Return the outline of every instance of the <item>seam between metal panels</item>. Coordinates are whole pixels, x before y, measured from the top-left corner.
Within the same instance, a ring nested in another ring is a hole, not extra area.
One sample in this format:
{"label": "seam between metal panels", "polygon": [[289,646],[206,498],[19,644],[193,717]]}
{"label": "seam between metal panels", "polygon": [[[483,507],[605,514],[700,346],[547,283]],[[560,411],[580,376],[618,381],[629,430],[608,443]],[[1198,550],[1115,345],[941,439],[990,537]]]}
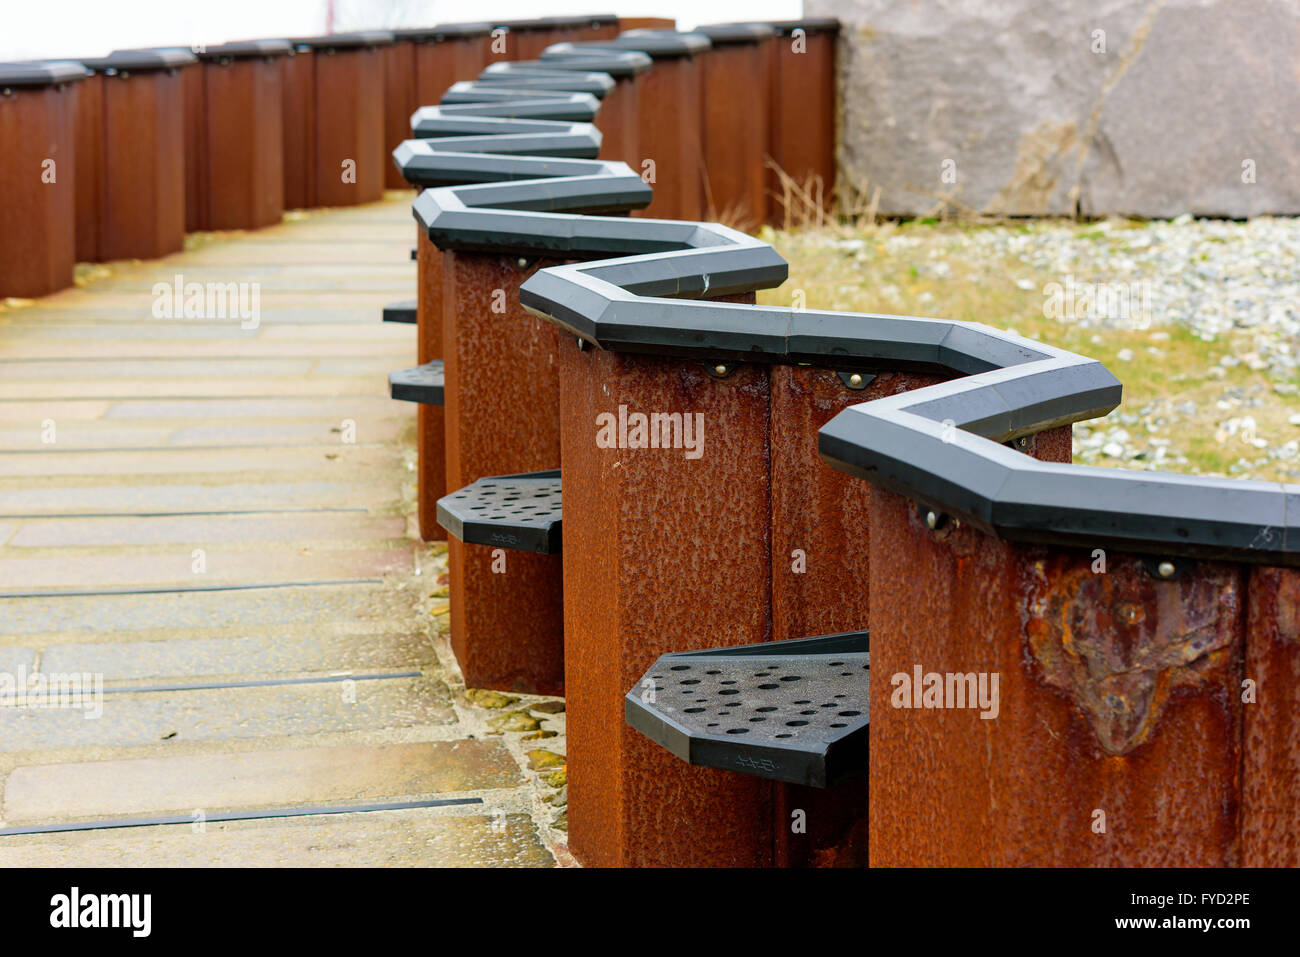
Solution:
{"label": "seam between metal panels", "polygon": [[[1186,554],[1289,565],[1300,564],[1300,485],[1141,472],[1039,461],[1001,445],[1009,440],[1105,414],[1120,404],[1121,384],[1100,362],[980,324],[930,318],[805,310],[709,301],[705,298],[749,292],[784,282],[788,266],[768,244],[719,224],[583,215],[616,199],[649,199],[643,183],[625,164],[529,157],[531,145],[569,144],[567,156],[595,156],[600,136],[589,124],[513,119],[509,100],[494,96],[471,117],[440,107],[425,115],[425,131],[438,137],[399,146],[397,163],[443,169],[448,185],[425,191],[413,204],[416,218],[438,246],[585,261],[541,269],[520,287],[520,301],[528,311],[601,348],[708,360],[757,361],[871,371],[916,371],[958,377],[942,383],[856,405],[840,412],[819,431],[819,453],[830,466],[964,518],[985,532],[1004,538],[1079,547],[1109,546],[1156,554]],[[533,91],[520,90],[519,103],[543,103]],[[582,136],[594,147],[588,153],[574,150]]]}

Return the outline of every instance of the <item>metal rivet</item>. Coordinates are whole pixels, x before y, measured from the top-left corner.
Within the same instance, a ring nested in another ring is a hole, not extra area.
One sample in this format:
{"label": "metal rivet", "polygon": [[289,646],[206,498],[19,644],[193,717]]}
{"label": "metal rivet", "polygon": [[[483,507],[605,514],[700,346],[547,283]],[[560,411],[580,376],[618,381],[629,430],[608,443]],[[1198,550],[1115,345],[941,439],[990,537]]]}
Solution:
{"label": "metal rivet", "polygon": [[1174,564],[1169,561],[1161,561],[1157,567],[1157,572],[1160,578],[1168,579],[1173,577],[1176,570]]}
{"label": "metal rivet", "polygon": [[860,386],[862,383],[862,376],[856,372],[849,376],[849,383],[854,386]]}
{"label": "metal rivet", "polygon": [[723,364],[719,364],[714,367],[714,371],[718,376],[726,375],[728,370],[727,366]]}
{"label": "metal rivet", "polygon": [[588,342],[584,339],[580,337],[576,337],[576,341],[577,347],[579,351],[585,351],[588,347]]}
{"label": "metal rivet", "polygon": [[517,259],[517,266],[522,269],[527,267],[529,261],[525,258],[521,257]]}
{"label": "metal rivet", "polygon": [[931,529],[936,529],[939,524],[939,515],[933,510],[927,512],[926,517],[926,524]]}

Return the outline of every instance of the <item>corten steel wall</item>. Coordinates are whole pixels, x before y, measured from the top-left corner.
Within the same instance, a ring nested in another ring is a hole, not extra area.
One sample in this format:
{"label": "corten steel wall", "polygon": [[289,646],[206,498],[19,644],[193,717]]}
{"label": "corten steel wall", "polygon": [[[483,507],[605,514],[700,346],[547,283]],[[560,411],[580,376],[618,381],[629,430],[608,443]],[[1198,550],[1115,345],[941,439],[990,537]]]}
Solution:
{"label": "corten steel wall", "polygon": [[248,55],[241,51],[224,52],[222,47],[209,48],[201,53],[203,86],[202,171],[199,220],[191,229],[252,229],[280,223],[284,209],[284,149],[282,73],[283,44],[277,44],[274,52]]}
{"label": "corten steel wall", "polygon": [[627,18],[619,17],[618,22],[619,31],[626,31],[638,29],[676,30],[676,20],[671,18],[637,17]]}
{"label": "corten steel wall", "polygon": [[[871,501],[873,684],[871,689],[870,836],[872,865],[1009,866],[1229,866],[1242,863],[1237,834],[1240,794],[1245,591],[1242,569],[1229,563],[1199,561],[1179,580],[1161,581],[1147,572],[1138,556],[1109,552],[1104,573],[1094,572],[1095,556],[1089,552],[1003,543],[967,526],[930,531],[908,499],[876,489]],[[911,676],[917,663],[927,672],[1000,674],[997,720],[982,720],[974,710],[904,710],[891,707],[892,675]],[[1106,833],[1093,831],[1102,811]]]}
{"label": "corten steel wall", "polygon": [[384,62],[392,34],[380,33],[316,38],[305,41],[313,46],[315,195],[313,205],[325,207],[346,206],[378,201],[382,197],[386,172],[391,163],[385,146],[384,125]]}
{"label": "corten steel wall", "polygon": [[[76,181],[76,218],[75,257],[78,262],[101,261],[102,213],[105,185],[105,155],[103,147],[104,113],[104,76],[99,72],[92,72],[79,86],[76,99],[75,140],[79,160]],[[184,214],[184,195],[182,195],[182,217]]]}
{"label": "corten steel wall", "polygon": [[[831,206],[836,175],[836,50],[839,22],[832,20],[806,20],[775,23],[776,37],[769,46],[771,55],[770,136],[769,155],[774,163],[827,209]],[[771,222],[787,224],[788,209],[778,175],[767,170]]]}
{"label": "corten steel wall", "polygon": [[639,144],[640,106],[646,81],[646,73],[615,77],[615,87],[606,95],[594,123],[602,133],[601,158],[623,161],[634,169],[639,169],[641,156]]}
{"label": "corten steel wall", "polygon": [[[484,476],[539,471],[560,465],[558,373],[556,363],[557,332],[553,325],[528,315],[518,303],[518,285],[536,270],[556,263],[548,260],[520,263],[515,258],[446,250],[442,256],[446,490],[456,491]],[[449,537],[451,644],[468,686],[560,695],[564,687],[564,647],[560,556],[511,551],[466,543]],[[505,563],[504,573],[493,569],[494,558]]]}
{"label": "corten steel wall", "polygon": [[[417,407],[417,487],[418,519],[421,537],[424,541],[445,540],[447,536],[437,520],[437,501],[447,493],[445,454],[445,415],[443,406],[420,403]],[[417,357],[420,364],[443,358],[443,254],[429,239],[417,230]]]}
{"label": "corten steel wall", "polygon": [[[75,153],[77,91],[75,81],[85,75],[79,64],[52,67],[45,80],[18,81],[21,75],[30,73],[31,68],[17,69],[0,63],[0,189],[0,297],[38,297],[72,285],[75,253],[76,170]],[[51,168],[42,165],[52,160],[53,181],[45,182],[42,177]]]}
{"label": "corten steel wall", "polygon": [[699,30],[713,42],[713,48],[701,57],[701,85],[700,138],[703,162],[702,181],[706,217],[744,228],[753,228],[768,220],[767,170],[764,164],[770,141],[769,124],[770,80],[772,29],[762,24],[707,26]]}
{"label": "corten steel wall", "polygon": [[[485,24],[451,24],[441,32],[419,43],[416,48],[416,71],[417,107],[439,103],[443,94],[456,81],[477,76],[490,60],[489,45],[491,41],[489,34],[490,26]],[[410,137],[410,110],[406,114],[404,139]]]}
{"label": "corten steel wall", "polygon": [[505,53],[494,57],[494,59],[518,60],[530,60],[538,58],[548,45],[570,39],[565,29],[552,18],[542,18],[533,20],[501,21],[494,24],[494,28],[504,28],[508,31],[505,37]]}
{"label": "corten steel wall", "polygon": [[[638,98],[638,148],[643,163],[646,159],[654,161],[654,198],[648,208],[632,215],[647,217],[694,220],[700,218],[704,209],[701,175],[702,155],[699,142],[701,73],[699,56],[688,54],[667,56],[645,49],[654,59],[654,64],[644,77]],[[642,171],[641,163],[633,163],[633,168]]]}
{"label": "corten steel wall", "polygon": [[1246,571],[1246,640],[1244,676],[1252,680],[1258,690],[1255,702],[1244,707],[1240,863],[1245,866],[1300,867],[1300,842],[1295,838],[1296,823],[1300,818],[1300,570],[1257,566]]}
{"label": "corten steel wall", "polygon": [[[571,850],[586,864],[596,866],[762,866],[773,862],[774,795],[770,782],[682,763],[624,724],[623,692],[664,652],[766,641],[771,638],[769,603],[768,370],[745,364],[727,379],[715,379],[698,363],[578,348],[571,338],[560,342],[562,468],[564,480],[564,545],[566,694],[576,706],[568,709],[568,819]],[[598,448],[597,415],[617,412],[621,404],[630,411],[701,412],[706,420],[706,454],[688,462],[678,450]]]}
{"label": "corten steel wall", "polygon": [[184,102],[183,139],[185,190],[185,231],[189,232],[204,229],[205,216],[204,187],[207,175],[208,163],[205,149],[207,121],[205,99],[204,66],[200,63],[183,69],[181,75]]}
{"label": "corten steel wall", "polygon": [[283,139],[283,184],[284,204],[286,209],[300,209],[312,206],[315,201],[315,129],[314,54],[310,47],[295,43],[292,54],[283,59],[282,135]]}
{"label": "corten steel wall", "polygon": [[[388,154],[410,136],[409,116],[419,105],[416,75],[416,54],[417,36],[410,31],[394,31],[394,44],[384,48],[384,153]],[[407,189],[408,185],[397,168],[389,161],[384,166],[384,181],[386,189]]]}
{"label": "corten steel wall", "polygon": [[185,151],[185,97],[181,69],[190,69],[195,62],[193,55],[170,51],[126,51],[85,64],[97,72],[82,85],[78,109],[77,257],[79,261],[101,261],[130,258],[157,258],[183,248],[186,208]]}

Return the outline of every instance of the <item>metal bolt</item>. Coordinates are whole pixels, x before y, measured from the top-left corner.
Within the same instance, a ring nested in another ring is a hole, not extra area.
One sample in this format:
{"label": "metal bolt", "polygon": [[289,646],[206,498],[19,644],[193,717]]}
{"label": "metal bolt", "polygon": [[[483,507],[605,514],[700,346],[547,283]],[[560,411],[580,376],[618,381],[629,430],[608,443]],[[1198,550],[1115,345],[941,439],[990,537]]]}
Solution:
{"label": "metal bolt", "polygon": [[719,364],[714,367],[714,371],[717,375],[721,376],[726,375],[728,370],[726,365],[722,364]]}
{"label": "metal bolt", "polygon": [[528,263],[527,258],[521,257],[516,260],[518,268],[522,269],[527,267]]}
{"label": "metal bolt", "polygon": [[1168,579],[1173,577],[1176,569],[1173,563],[1169,561],[1161,561],[1157,567],[1157,573],[1161,578]]}
{"label": "metal bolt", "polygon": [[588,347],[588,342],[581,337],[575,337],[578,350],[581,351],[585,351]]}
{"label": "metal bolt", "polygon": [[855,386],[860,386],[862,383],[862,376],[857,373],[850,374],[849,381],[850,385]]}
{"label": "metal bolt", "polygon": [[932,510],[927,512],[926,517],[926,524],[931,529],[936,529],[939,524],[939,515],[934,511]]}

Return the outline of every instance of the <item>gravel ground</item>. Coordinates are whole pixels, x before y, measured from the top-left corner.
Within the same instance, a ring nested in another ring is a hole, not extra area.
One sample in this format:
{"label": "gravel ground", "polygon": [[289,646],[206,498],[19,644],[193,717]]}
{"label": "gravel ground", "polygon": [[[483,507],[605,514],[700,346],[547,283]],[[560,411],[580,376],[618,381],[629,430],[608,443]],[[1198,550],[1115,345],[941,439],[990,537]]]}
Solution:
{"label": "gravel ground", "polygon": [[1100,358],[1126,385],[1125,403],[1107,418],[1075,426],[1075,458],[1080,463],[1300,481],[1300,381],[1296,340],[1300,330],[1300,218],[1260,218],[1244,222],[1180,218],[1171,221],[1137,222],[1116,219],[1091,224],[1042,220],[981,225],[886,224],[851,230],[765,234],[791,262],[791,285],[806,287],[809,307],[942,316],[986,322]]}

